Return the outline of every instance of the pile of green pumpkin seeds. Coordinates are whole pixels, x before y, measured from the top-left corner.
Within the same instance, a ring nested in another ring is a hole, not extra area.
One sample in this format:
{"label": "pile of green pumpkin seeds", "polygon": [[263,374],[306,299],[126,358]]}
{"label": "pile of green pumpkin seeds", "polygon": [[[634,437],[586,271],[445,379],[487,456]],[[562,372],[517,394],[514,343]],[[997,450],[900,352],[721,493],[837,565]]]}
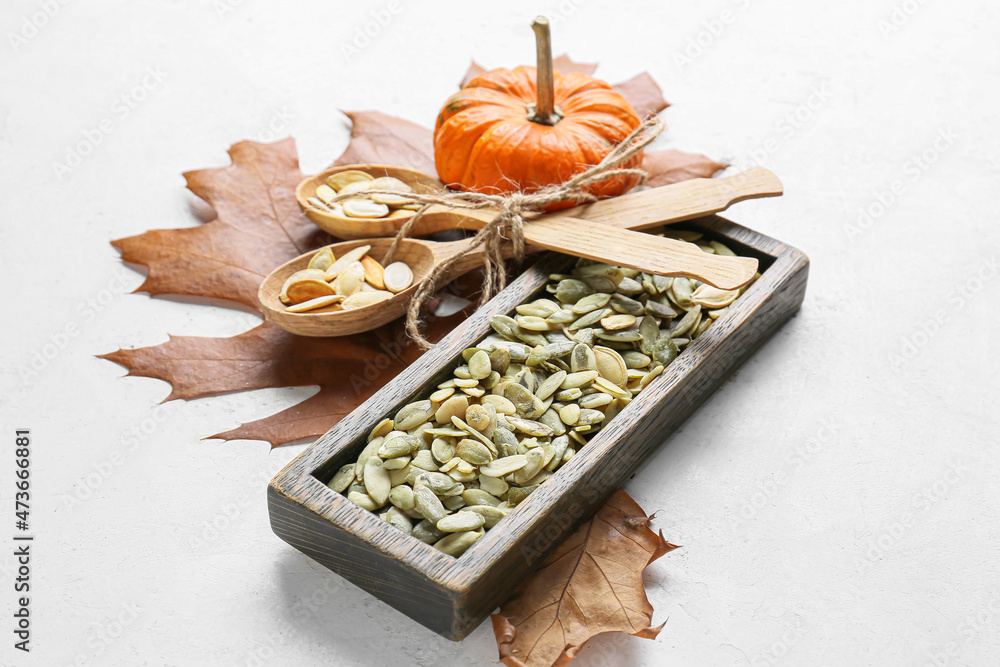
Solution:
{"label": "pile of green pumpkin seeds", "polygon": [[[339,469],[327,486],[400,530],[456,558],[547,480],[670,364],[684,347],[703,334],[744,290],[725,291],[685,278],[667,278],[580,259],[571,273],[551,275],[546,297],[517,306],[515,317],[497,316],[491,321],[495,333],[462,353],[463,363],[425,399],[410,403],[374,427],[358,460]],[[668,230],[667,235],[697,243],[704,251],[724,255],[735,254],[719,241],[703,241],[699,232]]]}

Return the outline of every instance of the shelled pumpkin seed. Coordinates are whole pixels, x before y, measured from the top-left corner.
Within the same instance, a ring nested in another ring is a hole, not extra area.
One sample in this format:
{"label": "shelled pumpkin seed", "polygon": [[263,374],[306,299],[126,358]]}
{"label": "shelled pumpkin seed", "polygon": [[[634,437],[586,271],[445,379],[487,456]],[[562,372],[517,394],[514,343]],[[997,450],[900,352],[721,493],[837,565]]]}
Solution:
{"label": "shelled pumpkin seed", "polygon": [[413,273],[409,266],[402,262],[395,262],[384,268],[376,259],[366,255],[371,246],[363,245],[344,253],[339,259],[329,246],[320,249],[311,257],[307,268],[296,272],[287,278],[279,293],[279,300],[285,305],[288,312],[298,313],[322,310],[326,312],[355,309],[377,304],[410,287],[413,282]]}
{"label": "shelled pumpkin seed", "polygon": [[413,203],[406,197],[386,193],[348,199],[338,202],[333,202],[334,198],[340,195],[369,191],[385,191],[412,192],[411,186],[397,178],[386,176],[377,178],[359,170],[346,170],[331,175],[316,188],[314,196],[307,199],[307,203],[314,209],[342,217],[371,219],[402,216],[420,208],[419,204]]}
{"label": "shelled pumpkin seed", "polygon": [[[447,554],[458,557],[545,482],[637,395],[648,388],[688,344],[700,337],[744,289],[727,292],[684,278],[666,278],[581,259],[569,274],[552,275],[542,298],[517,306],[513,316],[496,315],[491,323],[495,332],[464,352],[451,377],[376,426],[356,463],[340,468],[327,486],[364,508],[377,513],[388,523]],[[704,246],[717,254],[732,253],[725,245],[714,241]],[[686,240],[700,240],[696,232],[683,232]]]}

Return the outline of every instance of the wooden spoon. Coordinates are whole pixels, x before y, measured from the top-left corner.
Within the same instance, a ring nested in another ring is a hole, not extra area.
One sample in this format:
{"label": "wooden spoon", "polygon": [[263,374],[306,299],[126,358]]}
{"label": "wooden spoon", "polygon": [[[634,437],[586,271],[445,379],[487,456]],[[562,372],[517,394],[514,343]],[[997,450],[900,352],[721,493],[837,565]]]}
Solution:
{"label": "wooden spoon", "polygon": [[[549,217],[574,217],[635,229],[643,229],[668,222],[676,222],[723,211],[734,203],[748,199],[782,195],[782,183],[773,173],[762,167],[755,168],[721,179],[699,178],[649,189],[548,214]],[[340,166],[304,179],[296,188],[296,199],[308,218],[333,236],[345,239],[359,239],[395,235],[414,212],[399,210],[386,218],[355,218],[327,213],[309,205],[308,199],[315,196],[316,188],[325,182],[328,176],[346,170],[362,171],[375,177],[392,176],[410,184],[417,193],[445,193],[446,189],[439,180],[416,170],[373,164]],[[420,237],[453,228],[479,229],[496,215],[492,210],[473,211],[434,206],[429,209],[411,231],[410,236]]]}
{"label": "wooden spoon", "polygon": [[[414,278],[412,285],[391,298],[371,306],[350,310],[339,310],[332,307],[300,313],[288,312],[278,296],[285,281],[294,272],[306,268],[315,251],[304,254],[286,263],[267,276],[259,288],[258,298],[265,317],[284,330],[303,336],[342,336],[372,330],[404,315],[420,281],[437,265],[466,250],[470,244],[470,239],[445,243],[405,238],[398,247],[394,260],[405,262],[413,270]],[[381,263],[393,240],[388,238],[347,241],[330,246],[338,257],[350,250],[363,245],[372,246],[367,254]],[[441,281],[442,285],[485,263],[483,252],[474,252],[464,256],[451,267]],[[505,257],[513,256],[512,247],[508,244],[504,249]]]}
{"label": "wooden spoon", "polygon": [[[705,277],[712,276],[711,283],[723,289],[734,289],[751,281],[757,269],[757,259],[707,254],[693,244],[573,218],[541,219],[525,226],[533,245],[528,251],[547,249],[566,252],[566,245],[572,245],[571,254],[669,276],[685,276],[708,282]],[[352,310],[340,310],[333,306],[301,313],[288,312],[278,296],[286,279],[296,271],[306,268],[315,251],[304,254],[286,263],[267,276],[259,288],[258,297],[265,317],[286,331],[307,336],[341,336],[371,330],[403,315],[421,280],[438,265],[468,249],[473,239],[468,238],[459,241],[444,243],[415,239],[403,239],[393,260],[405,262],[413,270],[414,280],[410,287],[374,305]],[[394,239],[383,238],[347,241],[329,246],[337,257],[361,245],[370,245],[369,255],[381,263]],[[462,255],[439,280],[441,285],[483,264],[485,255],[480,251]],[[506,244],[503,250],[506,257],[512,256],[512,246]],[[573,235],[572,243],[567,243],[567,235]]]}

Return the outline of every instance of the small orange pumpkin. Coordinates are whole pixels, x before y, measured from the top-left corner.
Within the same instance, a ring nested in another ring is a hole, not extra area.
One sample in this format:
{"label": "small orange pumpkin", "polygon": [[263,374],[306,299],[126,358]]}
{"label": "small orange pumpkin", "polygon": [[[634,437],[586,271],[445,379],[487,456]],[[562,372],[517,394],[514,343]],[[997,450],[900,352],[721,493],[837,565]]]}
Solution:
{"label": "small orange pumpkin", "polygon": [[[540,119],[534,109],[538,92],[536,88],[536,67],[521,66],[512,70],[503,68],[490,71],[476,77],[447,101],[437,119],[434,137],[435,161],[440,180],[453,188],[495,194],[504,194],[520,190],[531,192],[548,185],[558,184],[602,160],[612,148],[640,125],[641,120],[632,105],[606,82],[578,73],[563,75],[550,69],[553,88],[554,115]],[[611,197],[625,192],[637,184],[638,177],[615,177],[591,186],[588,191],[599,197]],[[638,169],[642,157],[640,153],[622,167]],[[573,201],[552,206],[548,210],[573,206]]]}

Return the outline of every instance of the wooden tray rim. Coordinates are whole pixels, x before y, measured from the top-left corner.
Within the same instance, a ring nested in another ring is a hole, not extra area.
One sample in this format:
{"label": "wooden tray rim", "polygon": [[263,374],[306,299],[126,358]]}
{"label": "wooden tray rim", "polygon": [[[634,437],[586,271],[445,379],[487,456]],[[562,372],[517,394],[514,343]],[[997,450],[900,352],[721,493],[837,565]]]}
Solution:
{"label": "wooden tray rim", "polygon": [[[478,341],[491,330],[489,320],[496,314],[506,314],[522,301],[512,303],[501,293],[469,318],[285,466],[269,483],[270,491],[286,497],[364,541],[369,547],[400,561],[460,597],[526,532],[536,523],[550,518],[543,509],[553,493],[562,493],[590,469],[598,465],[621,435],[621,427],[629,422],[627,415],[658,401],[656,394],[668,393],[721,343],[712,333],[724,329],[714,325],[685,349],[648,390],[638,395],[615,420],[596,434],[572,460],[558,469],[559,485],[539,488],[495,528],[489,531],[460,558],[454,558],[392,528],[382,520],[326,487],[313,473],[365,437],[375,423],[388,414],[384,406],[391,405],[389,415],[420,393],[425,385],[456,359],[457,353]],[[775,286],[769,276],[785,277],[798,265],[808,265],[808,258],[799,250],[719,216],[708,216],[687,223],[747,247],[769,264],[760,277],[718,321],[738,321],[737,328],[765,303]],[[548,255],[524,272],[505,292],[516,286],[533,293],[542,287],[557,264],[567,262],[566,256]]]}

